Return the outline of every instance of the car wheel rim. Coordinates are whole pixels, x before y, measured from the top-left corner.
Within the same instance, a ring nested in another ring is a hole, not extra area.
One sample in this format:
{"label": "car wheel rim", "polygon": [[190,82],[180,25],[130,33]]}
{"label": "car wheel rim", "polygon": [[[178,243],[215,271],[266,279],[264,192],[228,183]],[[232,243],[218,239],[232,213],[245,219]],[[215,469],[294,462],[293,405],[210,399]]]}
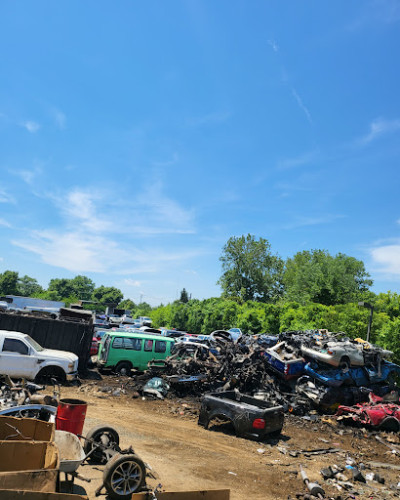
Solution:
{"label": "car wheel rim", "polygon": [[134,462],[124,462],[118,466],[113,473],[111,479],[111,484],[114,491],[115,492],[120,495],[126,495],[136,492],[141,482],[142,478],[142,471],[138,464]]}

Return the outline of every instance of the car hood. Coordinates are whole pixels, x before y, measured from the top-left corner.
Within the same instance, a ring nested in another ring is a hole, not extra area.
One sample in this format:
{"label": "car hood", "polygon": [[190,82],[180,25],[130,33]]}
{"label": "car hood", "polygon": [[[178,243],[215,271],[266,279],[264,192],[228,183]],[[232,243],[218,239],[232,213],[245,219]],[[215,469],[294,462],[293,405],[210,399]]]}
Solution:
{"label": "car hood", "polygon": [[73,353],[66,351],[50,349],[44,349],[40,352],[37,353],[40,357],[56,359],[63,360],[63,361],[68,360],[69,363],[78,361],[78,356]]}

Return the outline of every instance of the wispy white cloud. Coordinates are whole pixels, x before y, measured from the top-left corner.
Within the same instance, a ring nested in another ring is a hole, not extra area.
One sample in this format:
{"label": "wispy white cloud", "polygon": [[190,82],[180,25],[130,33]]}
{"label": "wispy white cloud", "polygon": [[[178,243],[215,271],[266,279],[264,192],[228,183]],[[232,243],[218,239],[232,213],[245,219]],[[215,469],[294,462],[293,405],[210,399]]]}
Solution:
{"label": "wispy white cloud", "polygon": [[178,153],[174,152],[170,160],[160,161],[154,161],[153,164],[156,167],[164,167],[171,166],[177,164],[179,160],[179,156]]}
{"label": "wispy white cloud", "polygon": [[53,108],[52,113],[55,123],[60,130],[61,130],[65,129],[66,123],[66,115],[60,110],[56,108]]}
{"label": "wispy white cloud", "polygon": [[72,189],[66,193],[50,193],[46,195],[54,204],[62,215],[69,223],[70,228],[77,224],[93,233],[124,234],[134,234],[139,237],[166,234],[189,234],[194,232],[194,211],[183,207],[177,200],[165,195],[162,182],[158,180],[150,183],[143,188],[138,190],[138,194],[133,198],[124,196],[122,190],[119,197],[115,197],[115,192],[93,187],[84,188],[80,187]]}
{"label": "wispy white cloud", "polygon": [[0,203],[15,203],[15,198],[11,195],[4,189],[0,188]]}
{"label": "wispy white cloud", "polygon": [[294,97],[300,109],[303,111],[307,118],[310,123],[312,124],[312,119],[311,114],[309,110],[304,103],[302,99],[294,87],[291,88],[291,89],[293,97]]}
{"label": "wispy white cloud", "polygon": [[10,223],[6,220],[4,218],[0,218],[0,226],[5,227],[11,228],[12,227]]}
{"label": "wispy white cloud", "polygon": [[70,191],[61,197],[54,197],[53,201],[57,204],[66,218],[74,224],[78,223],[84,228],[93,232],[106,232],[112,229],[113,225],[112,221],[105,214],[105,205],[108,205],[107,200],[107,196],[103,194],[95,189],[84,190],[80,188],[75,188]]}
{"label": "wispy white cloud", "polygon": [[232,115],[232,113],[228,111],[218,111],[196,117],[193,117],[187,120],[187,124],[190,126],[199,126],[217,124],[226,122]]}
{"label": "wispy white cloud", "polygon": [[279,51],[279,47],[276,41],[272,39],[270,39],[269,41],[268,39],[268,44],[270,45],[274,52],[278,52]]}
{"label": "wispy white cloud", "polygon": [[274,188],[283,192],[283,193],[287,193],[288,196],[290,192],[310,192],[314,190],[314,189],[315,188],[310,185],[306,185],[308,184],[301,181],[298,182],[279,182],[274,185]]}
{"label": "wispy white cloud", "polygon": [[194,214],[193,210],[184,208],[177,200],[165,195],[162,182],[158,180],[148,185],[138,196],[135,201],[136,208],[132,207],[131,218],[131,223],[137,231],[147,234],[184,233],[194,233]]}
{"label": "wispy white cloud", "polygon": [[94,187],[82,188],[75,188],[63,194],[55,193],[46,195],[53,205],[61,220],[57,228],[27,231],[24,237],[13,239],[13,244],[36,254],[47,264],[77,272],[104,272],[127,275],[157,272],[164,266],[190,259],[203,251],[198,249],[192,250],[173,249],[163,250],[151,243],[146,246],[147,236],[152,235],[182,233],[192,232],[193,214],[178,203],[164,194],[161,182],[154,182],[133,200],[115,196],[112,192],[98,190]]}
{"label": "wispy white cloud", "polygon": [[382,118],[377,118],[370,123],[370,129],[368,134],[361,138],[360,143],[365,145],[375,140],[384,135],[392,133],[400,130],[400,119],[387,120]]}
{"label": "wispy white cloud", "polygon": [[27,121],[21,122],[21,126],[25,128],[28,132],[32,133],[36,133],[40,128],[40,124],[34,121],[28,120]]}
{"label": "wispy white cloud", "polygon": [[370,255],[372,259],[372,264],[378,266],[373,270],[377,273],[384,274],[388,278],[395,277],[399,280],[400,272],[400,240],[398,240],[397,244],[391,244],[383,245],[375,247],[370,250]]}
{"label": "wispy white cloud", "polygon": [[9,172],[19,177],[26,183],[30,185],[35,181],[38,176],[42,174],[43,170],[42,166],[38,165],[35,165],[32,169],[13,170]]}
{"label": "wispy white cloud", "polygon": [[51,230],[33,231],[25,238],[18,240],[12,240],[12,244],[39,255],[44,263],[74,272],[104,272],[115,268],[116,263],[126,261],[128,257],[127,253],[119,248],[117,244],[110,239],[95,235],[79,231],[71,232],[66,232]]}
{"label": "wispy white cloud", "polygon": [[400,4],[398,0],[371,0],[367,2],[359,2],[360,11],[355,19],[346,26],[348,31],[353,32],[362,29],[370,28],[372,26],[385,24],[387,25],[396,23],[400,21]]}
{"label": "wispy white cloud", "polygon": [[315,159],[318,151],[311,151],[306,153],[305,153],[295,157],[287,158],[278,161],[276,166],[278,170],[289,170],[305,165],[312,163]]}
{"label": "wispy white cloud", "polygon": [[186,269],[184,272],[187,274],[189,274],[197,276],[198,274],[198,272],[194,270],[190,269]]}
{"label": "wispy white cloud", "polygon": [[293,229],[301,227],[318,225],[322,225],[329,224],[337,220],[345,217],[344,215],[334,214],[325,214],[327,215],[313,216],[296,216],[292,222],[284,226],[285,229]]}
{"label": "wispy white cloud", "polygon": [[140,287],[142,286],[142,282],[137,280],[131,279],[124,279],[123,281],[125,285],[131,286],[134,287]]}

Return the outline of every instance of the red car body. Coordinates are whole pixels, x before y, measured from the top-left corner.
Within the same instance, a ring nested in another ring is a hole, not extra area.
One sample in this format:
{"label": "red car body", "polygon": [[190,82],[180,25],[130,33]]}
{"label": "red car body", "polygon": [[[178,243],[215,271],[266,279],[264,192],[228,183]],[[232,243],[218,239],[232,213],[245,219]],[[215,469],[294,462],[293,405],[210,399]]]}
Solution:
{"label": "red car body", "polygon": [[[359,424],[395,432],[400,431],[400,405],[395,403],[376,402],[378,403],[368,403],[358,404],[354,406],[339,406],[337,412],[336,416],[342,416]],[[375,397],[375,400],[382,400],[382,398]]]}

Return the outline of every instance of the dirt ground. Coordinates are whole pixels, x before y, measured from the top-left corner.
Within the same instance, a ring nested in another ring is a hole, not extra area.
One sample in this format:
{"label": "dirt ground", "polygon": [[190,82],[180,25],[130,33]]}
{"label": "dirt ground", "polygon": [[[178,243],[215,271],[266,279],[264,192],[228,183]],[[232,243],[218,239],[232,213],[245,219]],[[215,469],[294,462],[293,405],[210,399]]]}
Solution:
{"label": "dirt ground", "polygon": [[[157,472],[159,479],[147,481],[154,488],[159,482],[165,490],[188,490],[230,488],[232,500],[263,500],[293,497],[299,492],[307,493],[298,473],[300,464],[306,469],[311,480],[318,480],[328,494],[334,496],[341,494],[343,498],[394,498],[399,496],[400,490],[393,491],[400,479],[400,472],[383,469],[374,469],[387,480],[383,487],[373,480],[365,484],[355,482],[356,497],[349,497],[323,481],[319,469],[335,464],[346,466],[346,457],[353,457],[358,464],[376,461],[400,465],[400,460],[389,449],[375,439],[374,435],[365,430],[353,429],[339,425],[330,416],[316,422],[288,415],[280,439],[260,443],[236,437],[227,430],[206,430],[197,425],[198,402],[188,399],[169,399],[158,401],[139,398],[133,399],[131,394],[122,394],[118,396],[98,391],[100,387],[108,383],[106,379],[100,382],[91,382],[79,388],[62,388],[61,397],[84,399],[88,404],[84,433],[98,424],[114,426],[120,434],[122,448],[132,445],[137,454]],[[78,480],[77,484],[84,488],[90,499],[95,498],[94,492],[101,482],[101,468],[85,465],[78,470],[81,475],[92,480],[90,484]],[[340,448],[340,452],[311,456],[302,453],[295,457],[288,453],[300,450],[313,450],[321,448]],[[388,434],[380,435],[399,445],[399,437]],[[351,479],[349,471],[344,472]]]}

